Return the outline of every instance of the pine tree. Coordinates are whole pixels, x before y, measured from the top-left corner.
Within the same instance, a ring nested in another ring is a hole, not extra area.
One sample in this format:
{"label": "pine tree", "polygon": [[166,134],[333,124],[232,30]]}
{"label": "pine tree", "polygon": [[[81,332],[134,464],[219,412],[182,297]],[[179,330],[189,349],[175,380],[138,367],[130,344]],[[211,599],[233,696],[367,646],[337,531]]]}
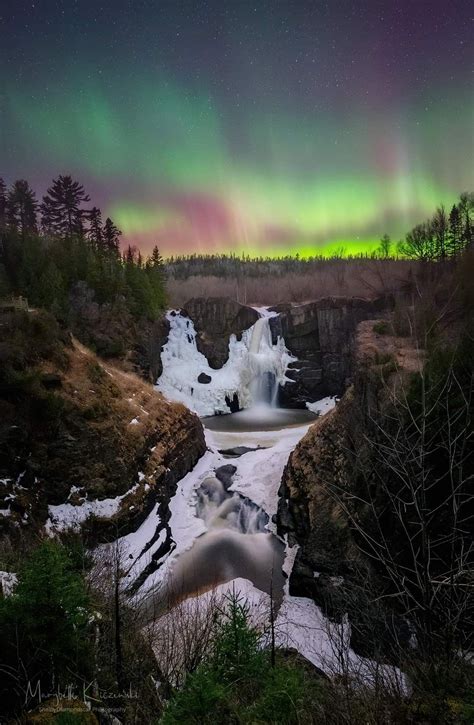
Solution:
{"label": "pine tree", "polygon": [[8,226],[18,232],[23,239],[29,234],[33,234],[37,232],[37,222],[36,215],[37,205],[36,196],[26,180],[16,180],[8,194],[6,202],[6,210]]}
{"label": "pine tree", "polygon": [[459,208],[462,221],[462,230],[463,228],[461,239],[462,247],[467,248],[471,246],[474,240],[474,193],[463,192],[460,197]]}
{"label": "pine tree", "polygon": [[83,187],[79,182],[73,181],[70,175],[61,175],[55,179],[44,197],[41,205],[42,225],[46,232],[55,234],[70,238],[74,236],[83,236],[83,225],[87,212],[81,208],[82,204],[90,201],[90,197],[86,194]]}
{"label": "pine tree", "polygon": [[377,250],[380,257],[386,260],[390,256],[391,244],[391,240],[389,235],[385,234],[381,239],[379,249]]}
{"label": "pine tree", "polygon": [[103,241],[102,220],[100,208],[94,206],[88,214],[89,226],[87,233],[87,237],[97,251],[102,251],[104,246]]}
{"label": "pine tree", "polygon": [[127,266],[132,266],[135,264],[136,248],[131,246],[132,245],[128,245],[127,249],[124,255],[124,260]]}
{"label": "pine tree", "polygon": [[147,266],[148,266],[154,269],[160,269],[164,271],[164,262],[157,245],[155,245],[150,256],[147,261]]}
{"label": "pine tree", "polygon": [[112,220],[108,217],[105,222],[103,230],[103,235],[104,247],[110,252],[112,252],[118,255],[119,253],[119,239],[122,233],[115,225]]}
{"label": "pine tree", "polygon": [[461,215],[458,206],[454,204],[449,215],[448,245],[449,255],[456,256],[461,251],[462,245],[462,224]]}

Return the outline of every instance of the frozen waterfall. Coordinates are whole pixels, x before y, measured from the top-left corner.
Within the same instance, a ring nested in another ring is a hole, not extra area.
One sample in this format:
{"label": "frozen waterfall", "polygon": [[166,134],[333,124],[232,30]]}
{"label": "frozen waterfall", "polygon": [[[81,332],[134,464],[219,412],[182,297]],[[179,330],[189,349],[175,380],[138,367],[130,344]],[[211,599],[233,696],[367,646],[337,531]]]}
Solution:
{"label": "frozen waterfall", "polygon": [[229,359],[221,369],[215,370],[210,367],[206,358],[198,349],[193,321],[178,311],[170,311],[167,315],[170,328],[168,339],[161,353],[163,371],[157,382],[156,386],[168,399],[181,402],[201,416],[210,416],[221,413],[231,413],[230,404],[237,399],[239,408],[249,408],[257,404],[276,405],[279,386],[287,381],[286,372],[289,363],[294,359],[286,348],[284,340],[280,338],[273,344],[268,315],[261,316],[251,328],[243,332],[241,341],[232,334],[229,341]]}

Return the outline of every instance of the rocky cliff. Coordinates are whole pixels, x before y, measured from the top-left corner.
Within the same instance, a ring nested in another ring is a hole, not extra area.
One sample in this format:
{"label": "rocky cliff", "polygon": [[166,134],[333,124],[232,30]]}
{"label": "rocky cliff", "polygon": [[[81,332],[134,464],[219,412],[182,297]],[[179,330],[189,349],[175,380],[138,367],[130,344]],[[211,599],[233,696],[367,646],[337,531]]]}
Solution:
{"label": "rocky cliff", "polygon": [[[283,407],[305,407],[306,401],[314,401],[329,395],[341,395],[349,383],[352,373],[352,353],[355,330],[359,322],[383,313],[391,307],[391,301],[385,298],[370,300],[358,298],[340,298],[331,297],[298,306],[282,305],[274,308],[279,314],[269,320],[274,342],[282,335],[289,350],[297,360],[290,364],[287,376],[293,381],[280,388],[279,401]],[[193,320],[197,334],[196,340],[198,348],[206,357],[214,369],[220,368],[228,360],[228,343],[231,334],[239,335],[255,323],[259,316],[256,310],[226,298],[195,298],[187,302],[183,311]],[[152,336],[156,371],[160,365],[156,363],[157,354],[166,338],[166,330],[155,330]]]}
{"label": "rocky cliff", "polygon": [[207,358],[210,366],[215,369],[221,368],[228,359],[228,350],[229,338],[231,334],[240,335],[245,330],[251,327],[259,318],[258,312],[253,308],[240,304],[232,299],[224,297],[214,297],[210,298],[195,298],[188,301],[185,305],[184,311],[193,321],[197,334],[196,340],[198,348]]}
{"label": "rocky cliff", "polygon": [[304,407],[307,401],[314,401],[329,395],[341,395],[349,383],[352,373],[354,335],[358,323],[381,313],[390,307],[391,301],[385,298],[370,300],[359,298],[328,297],[306,304],[294,306],[283,305],[275,308],[280,314],[270,320],[274,341],[279,335],[284,337],[286,345],[298,361],[291,363],[287,376],[295,382],[288,383],[280,389],[280,405],[287,407]]}
{"label": "rocky cliff", "polygon": [[[52,318],[40,312],[3,315],[0,321],[2,336],[0,351],[0,478],[2,482],[0,504],[2,527],[14,534],[26,528],[37,530],[43,526],[50,513],[48,506],[58,506],[65,503],[79,507],[91,506],[91,517],[84,524],[97,540],[118,529],[121,534],[137,527],[157,500],[165,505],[174,491],[176,482],[190,470],[206,449],[200,420],[182,405],[169,403],[141,378],[104,361],[60,329]],[[109,501],[110,515],[100,516],[100,502]]]}
{"label": "rocky cliff", "polygon": [[[393,393],[405,378],[420,369],[421,359],[411,340],[387,334],[386,323],[369,319],[359,324],[356,335],[353,368],[353,383],[334,409],[316,421],[293,451],[285,468],[279,493],[279,504],[277,520],[279,534],[288,536],[289,544],[300,546],[290,581],[290,592],[311,597],[320,605],[327,606],[328,600],[337,597],[337,577],[349,577],[354,574],[361,563],[359,549],[355,544],[342,501],[353,501],[356,494],[359,476],[370,453],[366,437],[371,435],[371,421],[383,419],[391,404]],[[385,334],[378,334],[375,330],[383,330]]]}

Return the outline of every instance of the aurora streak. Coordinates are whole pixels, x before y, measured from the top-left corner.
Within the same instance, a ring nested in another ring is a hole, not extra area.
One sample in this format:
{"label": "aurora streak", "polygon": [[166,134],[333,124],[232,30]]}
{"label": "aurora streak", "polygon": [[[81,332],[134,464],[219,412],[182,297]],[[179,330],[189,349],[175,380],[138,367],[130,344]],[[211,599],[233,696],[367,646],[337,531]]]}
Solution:
{"label": "aurora streak", "polygon": [[[3,80],[2,163],[7,180],[27,177],[40,194],[57,173],[71,173],[83,183],[95,203],[121,227],[125,240],[148,250],[156,242],[165,255],[199,252],[230,252],[277,255],[297,252],[304,256],[342,247],[353,253],[371,250],[385,231],[396,240],[413,224],[431,214],[437,204],[451,205],[463,190],[473,189],[473,96],[461,44],[460,55],[426,57],[423,41],[388,45],[385,53],[373,43],[363,54],[364,40],[378,28],[362,26],[354,41],[344,16],[326,9],[321,22],[314,25],[314,53],[306,29],[284,13],[284,3],[276,2],[275,27],[265,25],[267,2],[252,15],[251,4],[214,24],[199,15],[193,35],[193,18],[182,19],[193,3],[182,3],[181,13],[166,2],[159,11],[149,3],[136,3],[148,16],[144,27],[119,10],[128,3],[116,3],[117,29],[109,29],[115,40],[101,48],[97,28],[91,26],[92,4],[85,2],[88,9],[70,17],[70,26],[90,29],[73,38],[52,40],[47,47],[31,40],[30,74],[23,71],[21,84],[8,72]],[[411,47],[413,72],[392,67],[407,49]],[[283,20],[289,24],[293,46],[277,48]],[[259,27],[241,36],[247,15]],[[341,40],[335,47],[332,38],[339,21]],[[43,21],[33,13],[28,28]],[[409,23],[408,18],[397,16],[392,22]],[[204,3],[215,19],[218,10]],[[40,38],[44,43],[51,30],[45,29]],[[51,11],[51,23],[61,22]],[[289,59],[301,57],[300,67]],[[158,22],[168,12],[164,26]]]}

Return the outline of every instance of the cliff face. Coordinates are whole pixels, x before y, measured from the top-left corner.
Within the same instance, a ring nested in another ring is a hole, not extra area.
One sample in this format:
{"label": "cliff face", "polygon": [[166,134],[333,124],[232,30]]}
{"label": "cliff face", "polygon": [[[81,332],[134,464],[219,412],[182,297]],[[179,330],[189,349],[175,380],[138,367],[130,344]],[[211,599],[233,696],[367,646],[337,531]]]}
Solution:
{"label": "cliff face", "polygon": [[0,521],[7,531],[17,532],[26,527],[37,530],[48,518],[48,505],[56,506],[66,503],[77,505],[120,497],[111,516],[89,520],[85,525],[97,539],[118,528],[121,534],[137,527],[156,502],[166,503],[174,492],[176,482],[191,469],[206,449],[200,420],[182,405],[169,403],[145,381],[97,358],[92,352],[60,331],[52,319],[42,313],[25,313],[1,320],[4,351],[0,397],[0,478],[4,480],[1,490],[0,509],[5,512]]}
{"label": "cliff face", "polygon": [[355,330],[359,322],[381,313],[390,305],[390,301],[384,298],[369,300],[357,298],[322,298],[311,303],[293,307],[285,306],[276,308],[280,313],[278,317],[272,318],[270,322],[274,339],[279,335],[284,337],[287,347],[298,360],[291,364],[287,376],[295,383],[289,383],[280,389],[280,404],[287,407],[304,407],[307,401],[313,401],[329,395],[341,394],[347,386],[352,373],[352,354]]}
{"label": "cliff face", "polygon": [[[420,369],[421,360],[410,339],[374,333],[374,319],[359,323],[355,343],[353,383],[333,410],[316,421],[293,451],[285,468],[279,493],[280,498],[277,519],[279,534],[288,536],[290,544],[298,544],[300,548],[290,581],[290,591],[296,594],[311,596],[320,604],[334,594],[333,577],[350,575],[354,571],[360,556],[354,542],[346,514],[337,499],[350,501],[356,493],[358,471],[369,454],[366,436],[370,434],[370,421],[382,419],[391,402],[391,393],[406,376]],[[334,490],[339,494],[335,499]]]}
{"label": "cliff face", "polygon": [[229,338],[231,334],[240,335],[245,330],[251,327],[259,318],[258,312],[252,308],[241,304],[229,298],[220,297],[212,298],[195,298],[188,301],[185,305],[184,311],[193,321],[197,334],[196,340],[198,348],[207,358],[210,366],[215,369],[221,368],[228,359],[228,350]]}
{"label": "cliff face", "polygon": [[[355,330],[359,322],[379,314],[390,306],[390,300],[385,299],[369,300],[354,298],[322,298],[311,303],[296,306],[282,305],[274,308],[280,315],[269,319],[274,343],[282,335],[288,348],[298,360],[290,364],[287,376],[293,381],[280,388],[280,404],[285,407],[305,407],[306,401],[313,401],[329,395],[341,394],[347,386],[352,373],[352,353]],[[239,335],[254,324],[260,316],[255,309],[240,304],[229,298],[195,298],[187,302],[183,311],[193,320],[197,334],[196,340],[198,348],[207,358],[214,370],[223,366],[228,358],[228,343],[231,334]],[[155,370],[159,369],[159,351],[166,338],[166,329],[157,334],[156,330],[150,338],[156,340],[154,360]]]}

